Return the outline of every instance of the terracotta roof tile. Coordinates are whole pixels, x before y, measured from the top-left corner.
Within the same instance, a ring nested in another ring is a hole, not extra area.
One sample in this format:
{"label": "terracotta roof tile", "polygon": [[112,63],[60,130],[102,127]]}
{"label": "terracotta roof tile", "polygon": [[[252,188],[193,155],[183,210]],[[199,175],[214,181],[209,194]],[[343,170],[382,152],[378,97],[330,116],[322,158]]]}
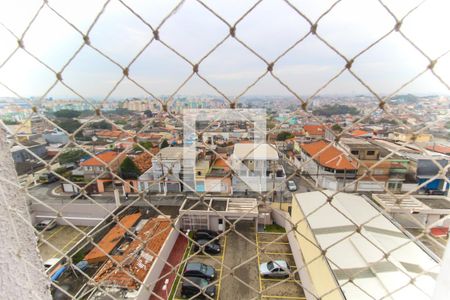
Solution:
{"label": "terracotta roof tile", "polygon": [[98,247],[96,246],[83,258],[90,263],[97,263],[103,261],[107,259],[105,252],[109,254],[119,242],[125,233],[127,228],[128,229],[132,227],[140,217],[142,213],[137,213],[129,215],[122,217],[119,222],[121,225],[117,224],[97,243]]}
{"label": "terracotta roof tile", "polygon": [[304,125],[303,129],[304,129],[305,133],[306,132],[310,135],[315,135],[324,136],[325,131],[325,127],[322,125]]}
{"label": "terracotta roof tile", "polygon": [[442,145],[435,145],[431,146],[427,146],[426,149],[432,151],[444,154],[450,154],[450,147]]}
{"label": "terracotta roof tile", "polygon": [[[171,231],[171,223],[169,218],[155,218],[148,221],[137,235],[137,239],[133,240],[125,250],[122,255],[115,256],[112,258],[119,262],[127,261],[122,264],[123,270],[119,269],[114,261],[108,260],[102,267],[95,276],[94,280],[102,285],[125,288],[130,290],[137,289],[144,280],[151,267],[153,262],[156,258]],[[142,249],[138,252],[136,251]]]}
{"label": "terracotta roof tile", "polygon": [[118,152],[110,150],[109,150],[97,154],[95,157],[92,157],[80,163],[81,166],[104,166],[104,163],[109,164],[119,155],[124,157],[126,155],[123,153]]}
{"label": "terracotta roof tile", "polygon": [[[341,151],[334,146],[330,146],[313,159],[324,167],[340,170],[356,170],[356,164],[350,161],[348,157]],[[329,145],[329,143],[322,140],[315,142],[301,145],[302,150],[308,154],[311,157],[315,155],[320,151]]]}

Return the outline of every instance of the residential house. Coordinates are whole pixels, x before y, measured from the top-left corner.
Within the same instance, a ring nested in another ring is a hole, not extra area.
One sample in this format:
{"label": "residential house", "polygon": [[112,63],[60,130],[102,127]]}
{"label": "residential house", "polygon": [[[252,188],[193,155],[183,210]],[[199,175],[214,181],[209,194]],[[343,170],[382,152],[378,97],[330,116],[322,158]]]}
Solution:
{"label": "residential house", "polygon": [[328,142],[323,140],[302,144],[301,147],[301,158],[304,171],[308,172],[316,184],[316,186],[332,190],[339,190],[346,186],[346,190],[350,191],[354,191],[356,187],[353,185],[347,186],[356,178],[358,167],[356,162],[351,160],[345,153]]}
{"label": "residential house", "polygon": [[152,167],[139,177],[139,190],[163,193],[174,192],[195,191],[195,177],[194,172],[197,155],[197,151],[184,147],[167,147],[160,150],[152,159]]}
{"label": "residential house", "polygon": [[303,127],[304,135],[310,139],[312,140],[324,138],[326,129],[324,125],[304,125]]}
{"label": "residential house", "polygon": [[[388,158],[383,158],[385,151],[378,145],[376,145],[367,140],[359,138],[341,138],[339,145],[347,152],[359,160],[357,177],[364,176],[357,184],[357,191],[384,191],[386,187],[393,192],[400,192],[408,169],[409,160],[396,155],[392,155]],[[368,168],[371,168],[371,176],[364,175]]]}
{"label": "residential house", "polygon": [[281,192],[284,190],[284,182],[286,178],[284,169],[280,162],[278,153],[274,146],[269,144],[243,143],[239,143],[234,145],[234,150],[231,156],[231,164],[234,175],[232,180],[233,190],[235,192],[243,192],[250,191],[265,192],[275,190]]}
{"label": "residential house", "polygon": [[120,165],[127,155],[125,153],[111,150],[107,150],[96,154],[94,157],[86,159],[80,163],[80,167],[72,172],[72,175],[83,176],[85,182],[89,182],[95,178],[96,178],[96,190],[98,193],[102,193],[106,191],[112,191],[119,186],[123,185],[122,181],[119,180],[114,177],[111,172],[119,175],[118,171]]}

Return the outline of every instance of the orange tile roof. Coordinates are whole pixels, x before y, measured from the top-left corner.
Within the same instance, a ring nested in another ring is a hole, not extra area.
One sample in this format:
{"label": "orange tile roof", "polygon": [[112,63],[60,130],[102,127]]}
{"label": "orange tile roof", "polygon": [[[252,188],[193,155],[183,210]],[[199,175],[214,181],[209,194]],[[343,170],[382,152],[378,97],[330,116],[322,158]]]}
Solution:
{"label": "orange tile roof", "polygon": [[228,162],[226,160],[227,156],[226,154],[222,154],[220,158],[219,155],[214,162],[213,165],[213,167],[224,168],[229,168],[230,163],[226,163]]}
{"label": "orange tile roof", "polygon": [[351,135],[356,137],[360,136],[369,135],[370,133],[366,131],[358,129],[354,130],[351,133]]}
{"label": "orange tile roof", "polygon": [[132,227],[141,216],[141,212],[125,216],[118,222],[122,225],[117,224],[97,243],[99,247],[95,246],[83,259],[90,263],[97,263],[103,261],[107,259],[105,252],[109,254],[116,246],[125,234],[126,230]]}
{"label": "orange tile roof", "polygon": [[123,156],[126,154],[122,153],[118,153],[115,151],[109,150],[97,154],[95,157],[92,157],[80,163],[81,166],[104,166],[104,161],[107,165],[108,164],[115,159],[119,155]]}
{"label": "orange tile roof", "polygon": [[450,147],[442,145],[434,145],[432,146],[427,146],[426,149],[429,150],[440,153],[445,154],[450,154]]}
{"label": "orange tile roof", "polygon": [[150,153],[149,153],[145,151],[137,155],[133,158],[133,161],[141,173],[143,173],[149,169],[152,165],[152,160],[153,156],[151,154],[155,155],[159,152],[159,148],[158,147],[154,147],[148,151],[150,151]]}
{"label": "orange tile roof", "polygon": [[[154,261],[159,253],[171,230],[171,225],[170,218],[155,218],[148,221],[137,235],[138,238],[132,241],[125,250],[122,255],[113,256],[113,259],[119,262],[127,262],[123,265],[123,270],[118,269],[116,262],[109,260],[105,263],[95,276],[94,280],[102,285],[125,288],[130,290],[137,289],[144,280]],[[137,252],[138,248],[141,251]]]}
{"label": "orange tile roof", "polygon": [[322,125],[304,125],[303,127],[304,131],[308,133],[310,135],[317,135],[324,136],[325,131],[325,127]]}
{"label": "orange tile roof", "polygon": [[[326,150],[322,151],[319,155],[315,156],[314,160],[322,166],[334,169],[341,170],[356,170],[357,168],[355,163],[351,162],[345,154],[334,146],[329,146]],[[311,157],[315,155],[320,151],[329,145],[329,143],[322,140],[316,142],[305,144],[301,144],[301,149],[305,152]]]}
{"label": "orange tile roof", "polygon": [[102,131],[97,131],[95,134],[100,137],[109,138],[118,138],[122,136],[129,136],[129,133],[118,130],[100,130]]}

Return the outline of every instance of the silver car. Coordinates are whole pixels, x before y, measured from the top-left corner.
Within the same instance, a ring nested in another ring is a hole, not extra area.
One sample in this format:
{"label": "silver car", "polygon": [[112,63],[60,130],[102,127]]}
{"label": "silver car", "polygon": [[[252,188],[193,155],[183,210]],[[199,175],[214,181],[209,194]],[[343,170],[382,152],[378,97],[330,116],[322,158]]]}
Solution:
{"label": "silver car", "polygon": [[286,261],[282,260],[273,260],[275,261],[270,261],[266,263],[262,263],[259,267],[259,271],[262,277],[287,277],[291,274],[291,270],[290,267]]}

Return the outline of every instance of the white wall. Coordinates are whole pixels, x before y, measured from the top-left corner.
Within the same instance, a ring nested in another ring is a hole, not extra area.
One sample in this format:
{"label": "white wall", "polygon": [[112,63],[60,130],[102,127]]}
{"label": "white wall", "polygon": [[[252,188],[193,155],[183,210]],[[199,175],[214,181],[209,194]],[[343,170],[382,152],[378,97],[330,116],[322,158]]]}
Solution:
{"label": "white wall", "polygon": [[305,295],[307,300],[318,300],[315,296],[307,292],[310,291],[314,292],[314,288],[309,277],[307,270],[304,266],[303,260],[300,247],[296,238],[295,233],[292,229],[292,224],[287,220],[290,220],[290,216],[288,213],[274,208],[272,211],[272,216],[275,223],[285,228],[290,246],[296,266],[299,271],[300,280],[304,288]]}
{"label": "white wall", "polygon": [[[138,292],[138,296],[134,300],[148,300],[157,282],[159,281],[161,273],[172,250],[179,235],[178,231],[172,228],[158,255],[152,265]],[[178,220],[175,224],[175,228],[179,229],[179,224]]]}

